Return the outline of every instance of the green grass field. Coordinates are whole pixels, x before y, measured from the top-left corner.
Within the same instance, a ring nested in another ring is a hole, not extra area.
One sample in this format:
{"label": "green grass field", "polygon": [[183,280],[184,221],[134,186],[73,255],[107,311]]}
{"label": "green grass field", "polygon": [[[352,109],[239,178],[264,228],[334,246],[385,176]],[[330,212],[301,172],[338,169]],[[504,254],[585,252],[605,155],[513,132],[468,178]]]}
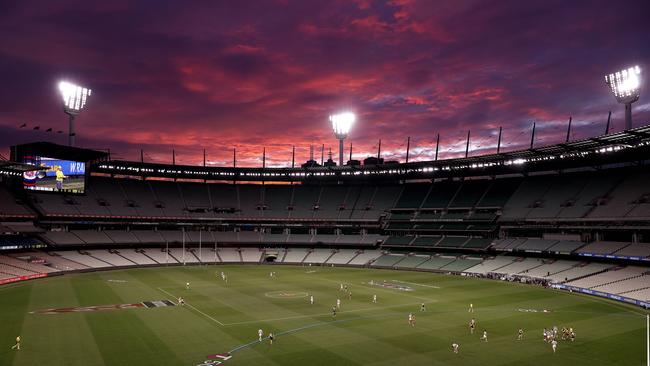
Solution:
{"label": "green grass field", "polygon": [[[0,365],[200,365],[208,355],[233,351],[232,358],[223,363],[230,365],[515,365],[645,365],[645,313],[640,309],[596,298],[517,284],[415,272],[344,268],[239,265],[149,268],[67,275],[0,287]],[[49,308],[121,304],[174,298],[185,297],[187,306],[108,310],[82,313],[34,314],[29,312]],[[556,355],[542,339],[542,328],[572,326],[577,334],[576,342],[560,341]],[[411,287],[413,291],[401,291],[366,284],[371,280],[392,282]],[[256,342],[258,328],[276,333],[274,344]],[[334,319],[330,312],[338,296],[342,301],[341,311]],[[22,349],[18,352],[10,349],[17,334],[22,336]],[[352,300],[339,290],[340,282],[350,285]],[[467,325],[472,316],[477,319],[477,331],[471,335]],[[410,311],[416,315],[416,327],[410,327],[406,319]],[[481,342],[478,336],[485,328],[489,334],[489,342]],[[525,340],[516,341],[516,330],[525,328]],[[228,276],[227,284],[216,276],[217,271],[225,271]],[[522,312],[517,309],[548,309],[553,312]],[[451,352],[452,341],[460,344],[460,354]],[[307,294],[314,294],[315,304],[310,306]],[[468,314],[469,303],[474,303],[475,314]],[[421,302],[426,302],[427,312],[420,313]],[[378,304],[372,304],[372,294],[378,295]],[[277,278],[269,278],[269,271],[277,271]],[[186,282],[192,283],[189,291],[185,287]]]}

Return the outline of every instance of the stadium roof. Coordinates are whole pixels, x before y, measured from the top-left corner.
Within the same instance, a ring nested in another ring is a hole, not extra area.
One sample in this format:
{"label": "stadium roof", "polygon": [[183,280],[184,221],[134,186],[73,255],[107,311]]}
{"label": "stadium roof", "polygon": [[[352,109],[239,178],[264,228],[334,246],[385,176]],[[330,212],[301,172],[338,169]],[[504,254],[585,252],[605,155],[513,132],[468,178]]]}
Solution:
{"label": "stadium roof", "polygon": [[550,171],[587,167],[598,168],[609,164],[642,163],[650,156],[650,126],[643,126],[630,130],[558,144],[522,150],[462,158],[394,164],[354,166],[275,168],[264,168],[202,167],[183,165],[162,164],[112,160],[93,164],[91,171],[105,174],[146,177],[186,179],[257,181],[356,180],[382,180],[431,179],[458,176],[475,176],[513,174],[524,174],[535,171]]}

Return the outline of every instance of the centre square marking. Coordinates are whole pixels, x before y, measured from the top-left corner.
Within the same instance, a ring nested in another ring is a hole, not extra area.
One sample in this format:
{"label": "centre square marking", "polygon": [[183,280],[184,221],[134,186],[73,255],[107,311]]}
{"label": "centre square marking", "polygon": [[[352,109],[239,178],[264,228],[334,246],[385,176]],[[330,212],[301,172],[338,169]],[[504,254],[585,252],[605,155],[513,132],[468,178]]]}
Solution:
{"label": "centre square marking", "polygon": [[273,291],[267,292],[264,294],[266,297],[273,298],[290,299],[299,298],[303,298],[308,296],[310,295],[306,292],[302,291],[280,290],[278,291]]}

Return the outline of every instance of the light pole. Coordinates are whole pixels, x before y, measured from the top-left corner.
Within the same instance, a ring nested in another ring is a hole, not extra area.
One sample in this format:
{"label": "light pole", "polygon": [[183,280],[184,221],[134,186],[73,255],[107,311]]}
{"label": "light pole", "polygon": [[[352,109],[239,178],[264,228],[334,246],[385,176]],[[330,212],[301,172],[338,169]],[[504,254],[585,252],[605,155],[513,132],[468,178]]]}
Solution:
{"label": "light pole", "polygon": [[332,125],[336,138],[339,139],[339,167],[344,165],[343,159],[344,153],[344,141],[356,119],[355,113],[349,112],[343,112],[336,114],[329,116],[329,119],[332,123]]}
{"label": "light pole", "polygon": [[65,113],[69,116],[69,126],[68,143],[71,147],[75,145],[75,135],[74,120],[84,107],[88,98],[91,94],[91,89],[86,88],[64,81],[58,83],[58,87],[64,102],[63,108]]}
{"label": "light pole", "polygon": [[625,129],[628,130],[632,128],[632,103],[636,102],[639,98],[640,76],[641,71],[639,66],[637,65],[605,76],[605,82],[609,85],[611,90],[618,102],[625,105]]}

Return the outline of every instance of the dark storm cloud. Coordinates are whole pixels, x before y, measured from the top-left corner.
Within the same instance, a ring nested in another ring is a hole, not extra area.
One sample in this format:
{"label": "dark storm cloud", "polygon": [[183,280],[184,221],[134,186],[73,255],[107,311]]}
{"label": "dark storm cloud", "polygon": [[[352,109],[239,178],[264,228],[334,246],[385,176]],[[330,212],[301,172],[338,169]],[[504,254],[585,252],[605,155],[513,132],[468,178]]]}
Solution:
{"label": "dark storm cloud", "polygon": [[[56,89],[56,81],[63,77],[94,88],[87,110],[79,118],[79,142],[87,147],[110,148],[124,158],[138,158],[141,147],[152,160],[167,161],[173,147],[187,163],[199,163],[205,147],[213,164],[227,164],[234,145],[243,164],[258,164],[263,146],[268,146],[271,163],[289,162],[291,145],[298,145],[298,159],[307,159],[309,144],[335,145],[326,116],[332,112],[349,108],[357,112],[360,120],[351,134],[356,158],[372,154],[380,137],[387,156],[402,157],[407,136],[412,136],[415,159],[431,159],[436,133],[440,133],[445,157],[463,152],[467,130],[472,129],[472,148],[477,153],[494,147],[498,126],[504,126],[504,143],[512,149],[528,145],[532,121],[538,122],[539,145],[562,140],[569,115],[574,117],[575,139],[602,133],[607,111],[614,110],[614,128],[622,129],[622,111],[604,85],[603,74],[634,63],[650,68],[650,26],[645,17],[650,10],[647,1],[474,1],[434,2],[421,0],[293,1],[129,1],[93,2],[70,0],[1,3],[0,9],[0,74],[5,88],[0,89],[0,148],[34,138],[62,140],[61,135],[34,136],[34,132],[16,128],[23,123],[66,129]],[[635,123],[644,125],[650,117],[646,92],[636,106]]]}

